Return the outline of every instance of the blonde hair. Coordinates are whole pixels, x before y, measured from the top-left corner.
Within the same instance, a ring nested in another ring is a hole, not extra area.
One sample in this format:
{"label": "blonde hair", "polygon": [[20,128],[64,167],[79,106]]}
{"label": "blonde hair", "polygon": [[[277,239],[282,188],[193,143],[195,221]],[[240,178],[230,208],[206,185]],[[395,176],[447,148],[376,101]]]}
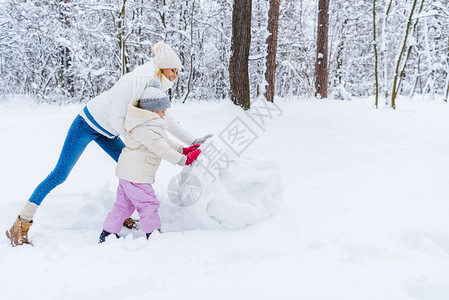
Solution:
{"label": "blonde hair", "polygon": [[[162,70],[163,69],[158,68],[158,70],[156,72],[156,76],[160,81],[162,84],[163,76],[165,76]],[[179,77],[178,74],[176,74],[176,79],[172,81],[174,82],[178,82],[177,81]]]}
{"label": "blonde hair", "polygon": [[159,69],[156,71],[156,76],[159,80],[162,84],[162,80],[164,75],[161,69],[157,68]]}

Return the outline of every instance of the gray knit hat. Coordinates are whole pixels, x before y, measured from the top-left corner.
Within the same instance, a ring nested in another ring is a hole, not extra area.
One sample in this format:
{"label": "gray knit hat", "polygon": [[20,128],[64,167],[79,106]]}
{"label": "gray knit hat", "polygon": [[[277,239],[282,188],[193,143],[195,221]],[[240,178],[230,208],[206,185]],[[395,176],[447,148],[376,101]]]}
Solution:
{"label": "gray knit hat", "polygon": [[138,107],[147,110],[154,112],[160,110],[170,108],[171,104],[166,94],[158,88],[161,84],[156,80],[152,80],[145,89],[143,94],[141,98],[138,103]]}

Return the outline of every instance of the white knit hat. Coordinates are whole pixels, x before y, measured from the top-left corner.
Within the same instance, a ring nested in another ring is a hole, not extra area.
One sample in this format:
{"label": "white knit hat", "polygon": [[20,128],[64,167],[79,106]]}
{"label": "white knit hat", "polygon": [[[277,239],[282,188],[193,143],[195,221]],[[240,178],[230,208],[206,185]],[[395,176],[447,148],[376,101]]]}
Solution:
{"label": "white knit hat", "polygon": [[160,84],[156,79],[149,82],[147,87],[146,87],[142,96],[138,103],[138,107],[147,110],[154,112],[160,110],[169,108],[171,105],[169,100],[166,94],[158,88]]}
{"label": "white knit hat", "polygon": [[161,41],[156,44],[153,49],[155,53],[155,55],[153,59],[154,64],[160,69],[173,68],[180,70],[182,66],[181,62],[178,56],[173,50],[170,46]]}

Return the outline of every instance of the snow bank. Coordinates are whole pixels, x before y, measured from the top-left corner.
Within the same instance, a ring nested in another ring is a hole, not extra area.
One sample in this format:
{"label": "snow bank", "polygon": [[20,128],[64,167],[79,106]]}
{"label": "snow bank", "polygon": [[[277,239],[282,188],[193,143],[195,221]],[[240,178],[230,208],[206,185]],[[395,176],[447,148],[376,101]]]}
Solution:
{"label": "snow bank", "polygon": [[[258,137],[240,156],[231,157],[232,163],[213,179],[202,166],[210,155],[205,144],[199,161],[176,177],[182,168],[166,163],[158,171],[154,188],[161,202],[161,211],[164,234],[154,233],[148,241],[141,230],[128,230],[122,239],[111,238],[107,243],[97,244],[103,222],[113,203],[118,180],[114,174],[116,163],[95,143],[89,145],[66,182],[49,194],[36,216],[29,235],[35,246],[11,247],[4,234],[37,184],[46,176],[56,162],[70,123],[83,106],[26,105],[22,103],[0,103],[0,164],[0,176],[3,186],[0,202],[0,294],[3,299],[101,299],[152,298],[160,300],[183,299],[260,299],[435,300],[446,299],[449,292],[449,225],[447,216],[449,189],[449,106],[444,102],[400,97],[395,111],[384,107],[373,109],[374,98],[348,101],[292,99],[277,101],[285,113],[272,121],[266,118],[265,132],[242,115],[238,116],[257,133]],[[235,108],[221,103],[174,103],[171,109],[184,126],[198,136],[212,132],[216,143],[220,142],[220,135],[237,116]],[[275,210],[280,209],[266,220],[260,221]],[[185,230],[204,227],[209,230]]]}

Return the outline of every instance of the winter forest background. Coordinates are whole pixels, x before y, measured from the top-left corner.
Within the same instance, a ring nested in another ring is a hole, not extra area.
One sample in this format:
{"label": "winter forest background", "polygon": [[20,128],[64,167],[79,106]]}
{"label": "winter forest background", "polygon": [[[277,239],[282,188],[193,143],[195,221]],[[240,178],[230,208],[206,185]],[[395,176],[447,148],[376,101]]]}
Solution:
{"label": "winter forest background", "polygon": [[[234,2],[230,0],[207,1],[203,0],[172,1],[168,0],[147,1],[141,0],[57,0],[42,1],[4,0],[0,2],[0,94],[26,94],[37,95],[45,102],[84,102],[111,87],[118,77],[152,58],[151,46],[162,39],[177,50],[183,63],[179,81],[170,92],[173,99],[195,99],[204,100],[229,98],[229,64],[231,53],[232,19]],[[376,26],[378,93],[387,101],[392,93],[395,74],[399,75],[397,79],[398,93],[404,95],[427,94],[447,101],[449,86],[449,0],[378,0],[371,1],[349,0],[329,2],[328,49],[328,95],[338,99],[374,95],[376,91],[375,68],[376,59],[373,38],[373,20]],[[317,58],[317,20],[319,0],[280,0],[277,47],[275,95],[281,97],[296,96],[315,97],[315,66]],[[250,53],[248,57],[251,98],[263,94],[268,19],[270,3],[278,1],[252,0]]]}

